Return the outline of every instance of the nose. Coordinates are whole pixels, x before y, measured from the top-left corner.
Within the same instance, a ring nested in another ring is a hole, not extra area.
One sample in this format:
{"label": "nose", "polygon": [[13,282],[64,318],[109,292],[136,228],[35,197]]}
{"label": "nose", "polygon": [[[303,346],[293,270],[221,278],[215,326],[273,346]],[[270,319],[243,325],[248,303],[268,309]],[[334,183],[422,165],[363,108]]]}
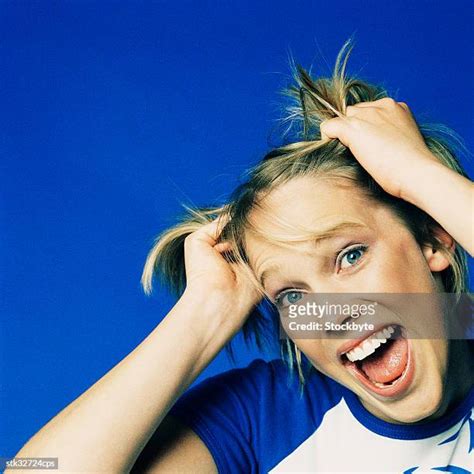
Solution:
{"label": "nose", "polygon": [[339,293],[314,293],[308,296],[308,303],[317,305],[320,309],[321,319],[322,323],[327,321],[335,325],[340,326],[347,322],[354,321],[359,319],[364,320],[363,314],[360,310],[362,304],[367,304],[367,300],[362,300],[359,294],[338,292]]}

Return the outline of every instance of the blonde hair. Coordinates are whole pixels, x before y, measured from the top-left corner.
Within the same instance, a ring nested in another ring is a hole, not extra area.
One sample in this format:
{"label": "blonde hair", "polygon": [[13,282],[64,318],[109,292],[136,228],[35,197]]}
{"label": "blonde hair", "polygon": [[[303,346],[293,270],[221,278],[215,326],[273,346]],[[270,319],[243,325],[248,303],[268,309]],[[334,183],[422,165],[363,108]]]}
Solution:
{"label": "blonde hair", "polygon": [[[466,254],[460,246],[456,246],[454,253],[449,252],[437,239],[434,231],[438,225],[429,215],[409,203],[386,193],[360,165],[347,147],[337,140],[323,139],[320,134],[320,124],[324,120],[345,114],[347,106],[362,102],[374,101],[389,96],[384,88],[346,74],[346,65],[354,44],[349,39],[338,53],[332,77],[312,77],[309,72],[300,66],[293,66],[294,83],[285,91],[290,100],[284,124],[293,135],[293,140],[272,150],[264,156],[261,162],[247,172],[246,180],[234,191],[225,205],[198,209],[187,208],[186,214],[177,225],[158,236],[146,260],[141,280],[145,293],[151,293],[153,279],[156,275],[172,290],[179,295],[185,288],[184,239],[188,235],[217,217],[229,214],[231,219],[222,231],[221,240],[231,241],[232,249],[224,255],[230,260],[248,263],[243,230],[259,232],[249,219],[250,211],[261,204],[264,197],[278,186],[295,178],[310,175],[341,177],[348,179],[365,192],[369,198],[387,205],[410,231],[419,245],[431,245],[448,256],[451,264],[441,275],[445,291],[455,293],[468,292]],[[420,130],[429,149],[443,164],[466,177],[454,151],[461,143],[455,133],[443,126],[419,125]],[[246,340],[253,336],[260,348],[268,337],[268,330],[274,331],[276,327],[272,318],[262,307],[257,307],[249,317],[243,328]],[[282,353],[291,366],[296,365],[301,380],[304,379],[300,352],[288,338],[282,345]],[[264,291],[249,271],[249,276],[264,296]],[[268,239],[285,245],[284,240],[265,235]],[[309,238],[308,229],[304,229],[302,239]]]}

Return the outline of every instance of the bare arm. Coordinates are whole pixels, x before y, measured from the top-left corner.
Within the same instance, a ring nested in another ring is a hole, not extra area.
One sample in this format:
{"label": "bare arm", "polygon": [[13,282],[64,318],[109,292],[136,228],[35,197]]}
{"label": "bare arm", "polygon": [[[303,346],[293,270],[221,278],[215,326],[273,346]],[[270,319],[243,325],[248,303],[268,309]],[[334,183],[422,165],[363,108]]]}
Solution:
{"label": "bare arm", "polygon": [[474,257],[474,183],[438,162],[429,162],[414,172],[418,177],[416,186],[412,186],[402,197],[423,210],[439,223],[470,255]]}
{"label": "bare arm", "polygon": [[[143,449],[177,399],[242,325],[256,301],[256,296],[248,284],[241,279],[231,266],[214,247],[215,224],[209,224],[186,239],[185,252],[188,287],[178,302],[160,324],[127,356],[97,382],[50,421],[25,444],[15,457],[58,457],[59,472],[129,472]],[[173,431],[169,422],[156,435],[167,436],[174,455],[163,455],[163,462],[183,467],[197,457],[204,462],[194,466],[194,472],[215,472],[215,466],[209,453],[202,442],[188,430]]]}
{"label": "bare arm", "polygon": [[131,474],[157,474],[161,473],[192,474],[196,473],[205,474],[216,474],[218,471],[214,461],[209,451],[200,437],[173,417],[167,416],[153,435],[144,449],[141,453],[131,471]]}
{"label": "bare arm", "polygon": [[68,472],[79,471],[128,472],[149,439],[177,398],[207,365],[222,347],[225,335],[215,316],[228,314],[233,309],[221,302],[197,299],[196,295],[190,294],[184,296],[162,322],[140,345],[96,383],[49,422],[20,450],[16,457],[54,456],[59,458],[60,470]]}

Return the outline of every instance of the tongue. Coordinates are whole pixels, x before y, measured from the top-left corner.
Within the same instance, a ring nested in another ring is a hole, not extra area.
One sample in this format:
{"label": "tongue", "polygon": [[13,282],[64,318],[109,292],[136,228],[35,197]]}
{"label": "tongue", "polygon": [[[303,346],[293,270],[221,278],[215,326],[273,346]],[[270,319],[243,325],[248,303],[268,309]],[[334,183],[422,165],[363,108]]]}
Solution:
{"label": "tongue", "polygon": [[397,338],[388,343],[385,344],[375,351],[375,353],[362,361],[361,368],[370,380],[380,383],[388,383],[393,381],[402,374],[407,364],[408,356],[408,348],[406,339],[402,338]]}

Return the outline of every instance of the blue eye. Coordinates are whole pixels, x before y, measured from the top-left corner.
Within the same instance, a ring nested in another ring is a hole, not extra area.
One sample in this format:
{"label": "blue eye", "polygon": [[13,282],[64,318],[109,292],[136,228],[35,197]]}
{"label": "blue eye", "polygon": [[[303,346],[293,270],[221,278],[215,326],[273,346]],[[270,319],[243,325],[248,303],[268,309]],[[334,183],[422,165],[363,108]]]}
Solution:
{"label": "blue eye", "polygon": [[364,254],[367,248],[364,246],[357,246],[346,250],[338,256],[337,262],[340,269],[344,269],[356,265],[361,258]]}
{"label": "blue eye", "polygon": [[303,296],[302,292],[295,290],[287,290],[279,293],[275,299],[275,304],[280,307],[284,307],[288,306],[292,304],[296,304]]}

